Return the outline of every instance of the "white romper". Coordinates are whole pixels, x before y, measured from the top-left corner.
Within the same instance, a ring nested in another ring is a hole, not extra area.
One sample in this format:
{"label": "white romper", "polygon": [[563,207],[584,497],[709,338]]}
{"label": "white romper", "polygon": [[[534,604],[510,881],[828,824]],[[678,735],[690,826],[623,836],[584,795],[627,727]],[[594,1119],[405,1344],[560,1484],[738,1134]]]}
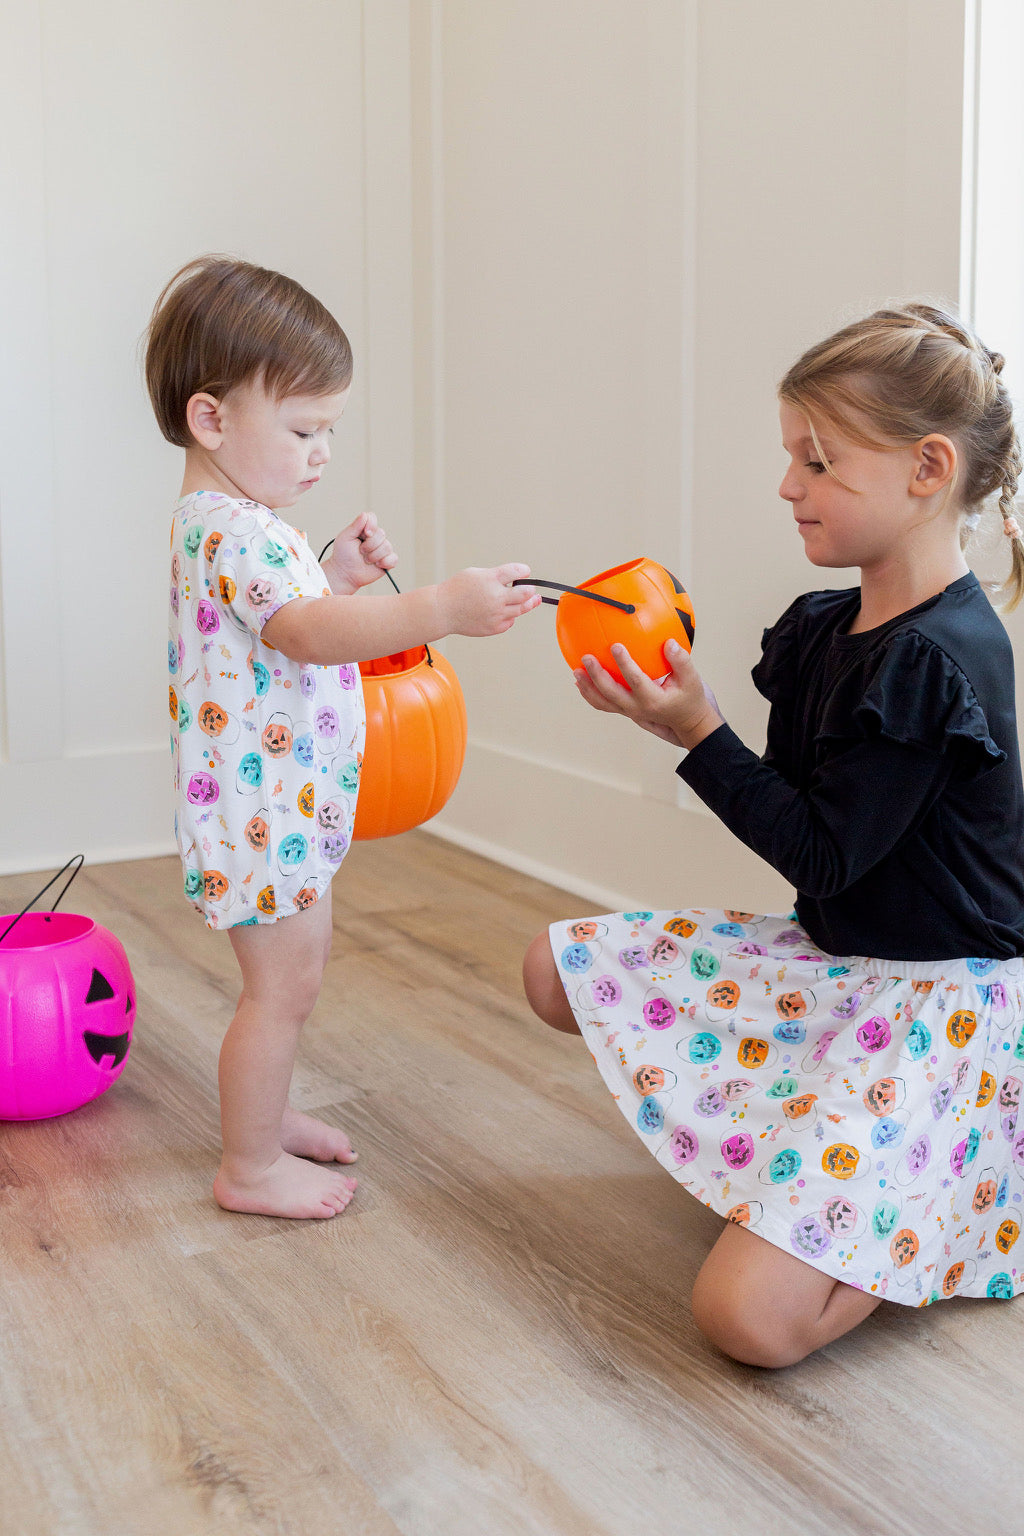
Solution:
{"label": "white romper", "polygon": [[263,505],[202,490],[179,500],[172,522],[168,661],[176,836],[184,870],[186,894],[211,928],[272,922],[310,906],[324,893],[351,843],[365,728],[361,681],[357,665],[299,665],[260,639],[264,623],[292,598],[329,596],[330,589],[304,536]]}

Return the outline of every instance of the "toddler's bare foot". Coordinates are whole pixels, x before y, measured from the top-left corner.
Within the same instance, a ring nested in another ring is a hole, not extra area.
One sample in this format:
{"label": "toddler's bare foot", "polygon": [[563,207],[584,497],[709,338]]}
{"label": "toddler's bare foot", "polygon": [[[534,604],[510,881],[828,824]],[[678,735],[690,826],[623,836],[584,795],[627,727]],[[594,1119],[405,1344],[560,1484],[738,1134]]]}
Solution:
{"label": "toddler's bare foot", "polygon": [[314,1159],[321,1162],[352,1163],[358,1156],[345,1133],[308,1114],[286,1107],[282,1119],[281,1142],[284,1150],[296,1156]]}
{"label": "toddler's bare foot", "polygon": [[357,1181],[329,1168],[320,1167],[283,1151],[281,1155],[266,1168],[258,1172],[241,1174],[234,1170],[227,1172],[223,1163],[214,1182],[213,1191],[218,1204],[226,1210],[296,1218],[330,1218],[343,1211],[352,1198]]}

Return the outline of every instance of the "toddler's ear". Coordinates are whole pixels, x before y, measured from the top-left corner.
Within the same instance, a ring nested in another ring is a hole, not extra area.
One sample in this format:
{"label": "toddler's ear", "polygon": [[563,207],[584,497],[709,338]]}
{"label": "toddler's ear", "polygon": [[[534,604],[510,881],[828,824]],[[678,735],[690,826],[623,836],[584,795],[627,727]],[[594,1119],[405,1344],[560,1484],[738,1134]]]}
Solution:
{"label": "toddler's ear", "polygon": [[186,407],[186,422],[191,435],[200,446],[209,449],[214,449],[219,446],[223,431],[220,413],[220,402],[208,393],[197,393],[190,397]]}

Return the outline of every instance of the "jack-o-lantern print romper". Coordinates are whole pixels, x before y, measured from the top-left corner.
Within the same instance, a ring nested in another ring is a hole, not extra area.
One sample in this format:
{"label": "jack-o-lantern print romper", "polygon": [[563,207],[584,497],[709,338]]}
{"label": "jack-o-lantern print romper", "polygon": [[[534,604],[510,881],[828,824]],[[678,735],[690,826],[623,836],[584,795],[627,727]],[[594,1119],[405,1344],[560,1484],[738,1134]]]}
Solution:
{"label": "jack-o-lantern print romper", "polygon": [[172,522],[168,661],[170,674],[169,702],[176,799],[175,833],[184,868],[185,893],[212,929],[275,921],[311,906],[326,890],[351,843],[365,726],[359,667],[300,665],[261,641],[262,627],[270,616],[295,597],[324,597],[330,590],[305,538],[266,506],[212,492],[196,492],[178,502]]}
{"label": "jack-o-lantern print romper", "polygon": [[707,1206],[840,1281],[904,1304],[921,1305],[953,1295],[1010,1298],[1024,1289],[1024,1117],[1024,800],[1014,718],[1012,657],[1004,631],[972,574],[898,620],[864,634],[849,634],[860,593],[807,593],[767,635],[754,680],[772,702],[767,752],[759,759],[722,725],[677,770],[725,824],[798,886],[796,912],[788,917],[705,908],[617,913],[551,925],[552,952],[580,1031],[623,1115],[660,1164]]}

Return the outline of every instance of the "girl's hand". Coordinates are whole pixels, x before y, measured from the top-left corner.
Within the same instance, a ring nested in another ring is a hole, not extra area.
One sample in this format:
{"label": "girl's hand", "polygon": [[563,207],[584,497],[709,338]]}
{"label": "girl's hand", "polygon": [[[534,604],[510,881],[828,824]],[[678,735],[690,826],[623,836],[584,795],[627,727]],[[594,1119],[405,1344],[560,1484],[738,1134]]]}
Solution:
{"label": "girl's hand", "polygon": [[517,618],[540,605],[542,599],[532,586],[512,586],[513,581],[530,575],[529,566],[511,563],[495,568],[470,568],[460,572],[438,585],[437,594],[446,633],[480,637],[502,633],[510,628]]}
{"label": "girl's hand", "polygon": [[363,513],[336,536],[332,553],[322,564],[322,569],[334,594],[350,595],[379,578],[383,573],[397,564],[397,557],[387,536],[373,513]]}
{"label": "girl's hand", "polygon": [[666,644],[664,653],[671,670],[661,682],[655,682],[644,673],[621,644],[612,645],[612,653],[628,687],[623,687],[590,654],[583,658],[584,670],[575,670],[573,675],[580,693],[589,705],[600,711],[622,714],[656,736],[690,750],[724,723],[713,694],[703,682],[687,651],[674,640]]}

